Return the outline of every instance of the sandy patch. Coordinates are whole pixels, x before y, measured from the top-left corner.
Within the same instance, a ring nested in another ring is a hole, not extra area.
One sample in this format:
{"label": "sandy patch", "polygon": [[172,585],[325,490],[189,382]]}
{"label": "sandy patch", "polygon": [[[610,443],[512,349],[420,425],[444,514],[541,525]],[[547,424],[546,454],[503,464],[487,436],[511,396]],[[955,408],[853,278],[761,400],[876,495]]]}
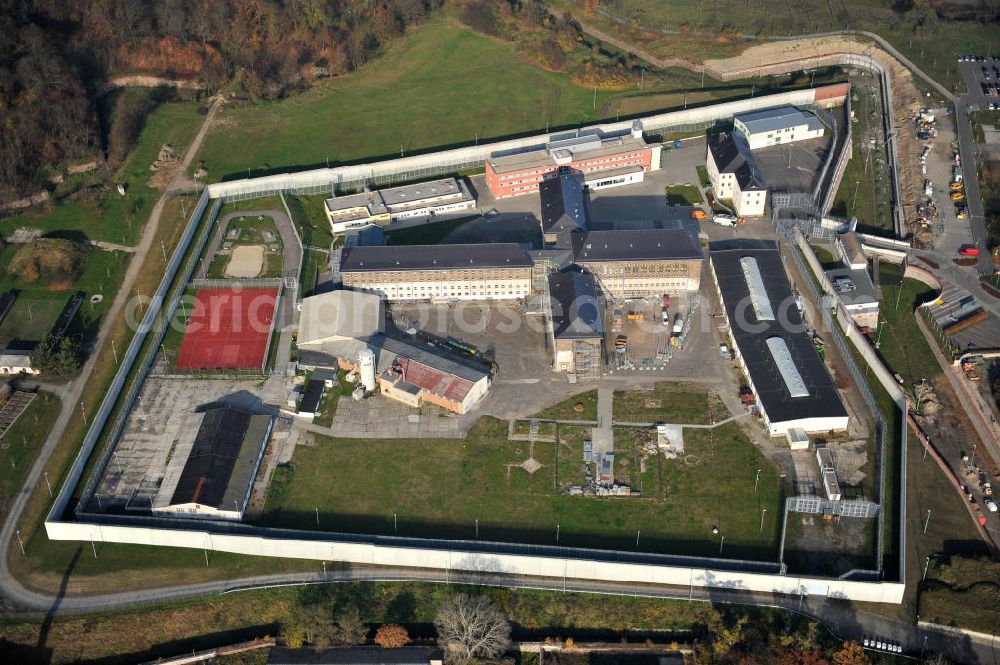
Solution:
{"label": "sandy patch", "polygon": [[264,247],[260,245],[241,245],[233,248],[230,259],[225,269],[225,276],[236,278],[254,278],[262,273],[264,262]]}

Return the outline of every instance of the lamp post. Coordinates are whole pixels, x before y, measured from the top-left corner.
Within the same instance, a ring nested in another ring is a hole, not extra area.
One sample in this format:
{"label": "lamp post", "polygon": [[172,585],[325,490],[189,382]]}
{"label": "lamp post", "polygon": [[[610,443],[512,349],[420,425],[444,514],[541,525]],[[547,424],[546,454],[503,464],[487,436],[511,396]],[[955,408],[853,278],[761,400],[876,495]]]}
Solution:
{"label": "lamp post", "polygon": [[925,561],[925,565],[924,570],[922,576],[922,581],[925,581],[929,566],[929,564],[931,557],[927,556]]}
{"label": "lamp post", "polygon": [[756,495],[758,491],[759,479],[762,469],[758,468],[756,472],[755,479],[755,487],[754,491]]}
{"label": "lamp post", "polygon": [[21,538],[21,530],[17,528],[16,532],[16,536],[22,553],[22,556],[25,556],[25,551],[22,539]]}
{"label": "lamp post", "polygon": [[767,512],[767,508],[763,508],[761,513],[760,528],[760,532],[762,533],[763,528],[764,518]]}
{"label": "lamp post", "polygon": [[929,521],[931,514],[931,509],[927,509],[927,516],[924,525],[923,529],[923,533],[926,534],[929,523]]}

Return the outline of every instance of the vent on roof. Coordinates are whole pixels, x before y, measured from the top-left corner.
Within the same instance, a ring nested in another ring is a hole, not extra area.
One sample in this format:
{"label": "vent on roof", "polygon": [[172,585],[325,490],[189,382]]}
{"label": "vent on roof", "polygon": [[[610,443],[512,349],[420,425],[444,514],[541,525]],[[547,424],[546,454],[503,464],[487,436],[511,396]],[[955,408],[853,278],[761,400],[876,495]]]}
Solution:
{"label": "vent on roof", "polygon": [[803,379],[792,357],[785,340],[779,337],[770,337],[766,341],[769,350],[789,392],[791,397],[796,398],[809,396],[809,392]]}
{"label": "vent on roof", "polygon": [[757,320],[766,321],[774,320],[774,314],[765,288],[763,279],[756,259],[752,257],[742,257],[740,261],[748,288],[751,301]]}

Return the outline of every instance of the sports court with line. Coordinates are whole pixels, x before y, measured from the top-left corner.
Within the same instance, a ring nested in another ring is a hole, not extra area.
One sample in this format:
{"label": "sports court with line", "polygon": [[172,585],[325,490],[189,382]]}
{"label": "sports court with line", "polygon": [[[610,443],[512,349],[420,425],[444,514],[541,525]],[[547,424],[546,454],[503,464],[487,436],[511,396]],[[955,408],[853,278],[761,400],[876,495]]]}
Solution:
{"label": "sports court with line", "polygon": [[245,288],[241,289],[202,289],[198,291],[188,321],[175,366],[179,370],[238,369],[258,369],[264,366],[273,325],[279,290],[275,288]]}

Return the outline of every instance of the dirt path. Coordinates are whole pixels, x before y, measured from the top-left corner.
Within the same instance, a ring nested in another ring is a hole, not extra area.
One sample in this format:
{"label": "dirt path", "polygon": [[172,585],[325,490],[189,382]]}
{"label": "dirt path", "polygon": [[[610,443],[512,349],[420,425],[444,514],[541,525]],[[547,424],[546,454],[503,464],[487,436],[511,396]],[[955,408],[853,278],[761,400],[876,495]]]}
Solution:
{"label": "dirt path", "polygon": [[[163,209],[167,201],[172,196],[169,186],[158,200],[142,230],[140,238],[117,293],[110,306],[87,359],[78,378],[66,385],[63,392],[62,408],[36,460],[18,493],[0,533],[0,591],[6,599],[29,605],[36,604],[38,595],[28,591],[11,575],[8,564],[8,556],[15,530],[22,527],[19,521],[29,498],[36,489],[45,465],[58,444],[70,418],[77,414],[83,392],[95,367],[101,351],[108,342],[109,323],[118,319],[132,295],[132,288],[141,270],[145,268],[146,259],[158,230]],[[222,97],[217,97],[199,131],[187,150],[184,162],[185,168],[200,148],[208,127],[222,102]]]}
{"label": "dirt path", "polygon": [[101,85],[97,91],[97,97],[102,96],[114,90],[129,87],[169,87],[194,90],[202,90],[206,86],[198,81],[173,79],[148,75],[127,75],[113,78]]}

